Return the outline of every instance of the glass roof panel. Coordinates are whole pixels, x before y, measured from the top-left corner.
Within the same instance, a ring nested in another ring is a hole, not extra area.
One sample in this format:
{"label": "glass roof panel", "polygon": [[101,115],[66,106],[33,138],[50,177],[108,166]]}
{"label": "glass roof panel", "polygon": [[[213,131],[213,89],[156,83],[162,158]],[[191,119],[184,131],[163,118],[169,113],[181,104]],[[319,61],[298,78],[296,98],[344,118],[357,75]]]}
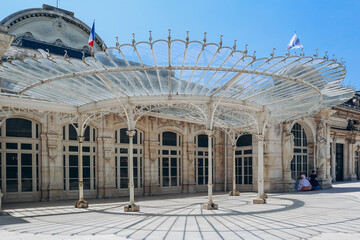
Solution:
{"label": "glass roof panel", "polygon": [[196,66],[196,64],[198,60],[198,58],[202,51],[202,47],[203,45],[199,42],[190,42],[188,45],[188,46],[185,59],[185,66]]}
{"label": "glass roof panel", "polygon": [[225,68],[233,68],[240,60],[241,62],[242,56],[243,58],[243,53],[241,52],[233,52],[230,56],[226,61],[223,66]]}
{"label": "glass roof panel", "polygon": [[120,47],[120,49],[122,53],[124,58],[130,66],[141,66],[141,64],[138,56],[134,46],[130,45],[124,45]]}
{"label": "glass roof panel", "polygon": [[127,64],[119,50],[114,48],[108,48],[106,51],[109,56],[116,65],[116,66],[120,68],[127,67],[128,67],[128,64]]}
{"label": "glass roof panel", "polygon": [[95,56],[97,60],[99,60],[100,63],[106,68],[114,68],[117,66],[113,63],[115,62],[112,62],[111,58],[110,58],[103,52],[99,52],[95,54],[97,56]]}
{"label": "glass roof panel", "polygon": [[138,43],[136,46],[138,53],[142,62],[145,66],[155,66],[154,60],[152,52],[151,46],[149,43],[141,42],[142,43]]}
{"label": "glass roof panel", "polygon": [[186,45],[187,44],[181,41],[175,40],[172,42],[171,43],[171,66],[182,66],[184,61],[184,56]]}
{"label": "glass roof panel", "polygon": [[212,62],[210,66],[213,67],[224,67],[225,64],[228,59],[229,59],[232,52],[232,49],[226,47],[226,48],[223,47],[218,50],[214,60]]}
{"label": "glass roof panel", "polygon": [[153,49],[155,57],[156,65],[159,66],[169,66],[169,53],[168,46],[169,46],[167,41],[159,40],[161,41],[158,41],[154,42],[153,47]]}
{"label": "glass roof panel", "polygon": [[207,44],[204,48],[201,55],[200,56],[197,66],[204,66],[202,67],[210,66],[211,64],[218,52],[218,46],[214,44]]}

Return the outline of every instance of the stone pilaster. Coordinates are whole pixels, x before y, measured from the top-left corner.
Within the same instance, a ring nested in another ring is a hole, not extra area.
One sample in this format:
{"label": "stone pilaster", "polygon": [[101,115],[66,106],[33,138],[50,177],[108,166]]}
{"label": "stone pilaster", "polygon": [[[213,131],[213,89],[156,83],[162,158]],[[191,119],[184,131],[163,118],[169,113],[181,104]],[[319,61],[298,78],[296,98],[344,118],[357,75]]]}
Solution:
{"label": "stone pilaster", "polygon": [[98,194],[100,198],[107,197],[112,197],[116,195],[115,192],[115,154],[114,150],[115,148],[114,144],[116,139],[107,137],[102,137],[97,139],[98,147],[98,177],[99,175],[98,189],[99,193]]}
{"label": "stone pilaster", "polygon": [[282,156],[283,178],[283,187],[285,192],[291,191],[295,191],[294,186],[295,181],[292,179],[290,166],[294,155],[294,137],[292,133],[291,132],[291,123],[289,122],[285,122],[284,124],[283,122],[282,141]]}
{"label": "stone pilaster", "polygon": [[49,199],[49,190],[50,178],[49,161],[48,152],[47,139],[47,135],[45,134],[41,134],[40,139],[41,137],[41,201],[48,201]]}
{"label": "stone pilaster", "polygon": [[144,147],[145,151],[144,158],[144,195],[156,195],[160,193],[158,166],[158,153],[159,149],[158,134],[158,126],[157,119],[153,117],[149,117],[147,120],[147,134],[145,134],[146,138],[144,141]]}
{"label": "stone pilaster", "polygon": [[214,170],[214,190],[217,191],[223,191],[224,189],[224,178],[225,172],[224,165],[225,167],[224,160],[224,140],[221,131],[216,130],[218,131],[215,131],[215,136],[213,140],[214,142],[214,151],[213,149],[214,154],[213,158],[214,166],[213,164]]}
{"label": "stone pilaster", "polygon": [[63,169],[62,144],[62,136],[54,134],[48,134],[46,135],[48,151],[49,177],[49,189],[48,187],[49,200],[58,200],[63,199],[63,180],[64,178],[63,173]]}

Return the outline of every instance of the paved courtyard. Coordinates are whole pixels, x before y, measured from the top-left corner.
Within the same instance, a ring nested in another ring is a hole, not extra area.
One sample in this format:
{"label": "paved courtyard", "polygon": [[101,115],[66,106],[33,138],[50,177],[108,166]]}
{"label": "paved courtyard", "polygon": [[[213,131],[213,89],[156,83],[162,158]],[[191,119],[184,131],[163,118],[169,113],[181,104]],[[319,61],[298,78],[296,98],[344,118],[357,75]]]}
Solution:
{"label": "paved courtyard", "polygon": [[219,204],[219,210],[215,211],[202,210],[201,206],[206,200],[206,193],[189,195],[185,194],[141,198],[137,198],[137,202],[141,207],[141,213],[124,213],[123,208],[128,198],[110,199],[89,199],[90,207],[86,209],[75,209],[73,205],[74,201],[23,203],[4,204],[3,209],[8,215],[0,216],[0,240],[25,239],[35,239],[39,240],[58,239],[172,239],[305,239],[360,239],[360,182],[345,182],[334,185],[332,189],[308,192],[292,193],[270,194],[267,205],[253,205],[251,200],[255,197],[255,193],[243,193],[238,197],[231,197],[221,192],[215,194],[214,201]]}

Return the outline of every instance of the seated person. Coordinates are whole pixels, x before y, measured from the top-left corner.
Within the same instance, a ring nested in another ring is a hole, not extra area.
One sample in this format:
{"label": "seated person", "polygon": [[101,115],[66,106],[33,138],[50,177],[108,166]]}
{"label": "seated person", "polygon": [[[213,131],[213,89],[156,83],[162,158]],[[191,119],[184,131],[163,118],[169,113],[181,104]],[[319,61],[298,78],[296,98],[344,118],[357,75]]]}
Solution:
{"label": "seated person", "polygon": [[313,189],[320,189],[321,187],[318,182],[317,178],[317,174],[316,174],[315,170],[312,170],[312,172],[309,177],[310,184],[312,185]]}
{"label": "seated person", "polygon": [[307,180],[305,175],[303,171],[301,174],[301,175],[297,190],[299,191],[303,191],[312,190],[312,187],[309,181]]}

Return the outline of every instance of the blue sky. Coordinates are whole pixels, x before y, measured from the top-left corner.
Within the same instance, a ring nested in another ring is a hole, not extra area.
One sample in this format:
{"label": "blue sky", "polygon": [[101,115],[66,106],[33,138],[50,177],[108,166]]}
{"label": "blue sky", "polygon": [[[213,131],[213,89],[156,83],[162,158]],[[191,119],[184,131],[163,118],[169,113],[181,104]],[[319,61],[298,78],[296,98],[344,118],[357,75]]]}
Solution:
{"label": "blue sky", "polygon": [[[249,53],[256,51],[257,57],[267,57],[274,47],[276,55],[285,55],[286,47],[295,30],[303,46],[305,54],[311,56],[318,47],[319,56],[323,56],[326,50],[331,58],[334,53],[337,59],[344,58],[347,69],[347,75],[343,84],[360,89],[360,0],[308,0],[296,1],[274,0],[269,1],[261,0],[205,0],[151,0],[106,0],[100,1],[86,0],[59,0],[59,7],[71,11],[75,12],[75,16],[90,26],[93,20],[96,19],[96,32],[105,42],[109,46],[115,46],[115,36],[119,37],[119,43],[131,43],[132,33],[136,34],[136,41],[148,40],[150,30],[152,30],[153,39],[166,38],[168,34],[168,29],[172,28],[172,38],[186,39],[186,31],[190,31],[190,40],[202,40],[206,30],[208,42],[218,42],[220,35],[223,35],[223,45],[233,46],[233,41],[237,40],[238,49],[243,49],[245,44],[249,45]],[[56,6],[56,0],[47,1],[29,0],[0,0],[0,20],[19,10],[30,8],[41,8],[43,3]]]}

